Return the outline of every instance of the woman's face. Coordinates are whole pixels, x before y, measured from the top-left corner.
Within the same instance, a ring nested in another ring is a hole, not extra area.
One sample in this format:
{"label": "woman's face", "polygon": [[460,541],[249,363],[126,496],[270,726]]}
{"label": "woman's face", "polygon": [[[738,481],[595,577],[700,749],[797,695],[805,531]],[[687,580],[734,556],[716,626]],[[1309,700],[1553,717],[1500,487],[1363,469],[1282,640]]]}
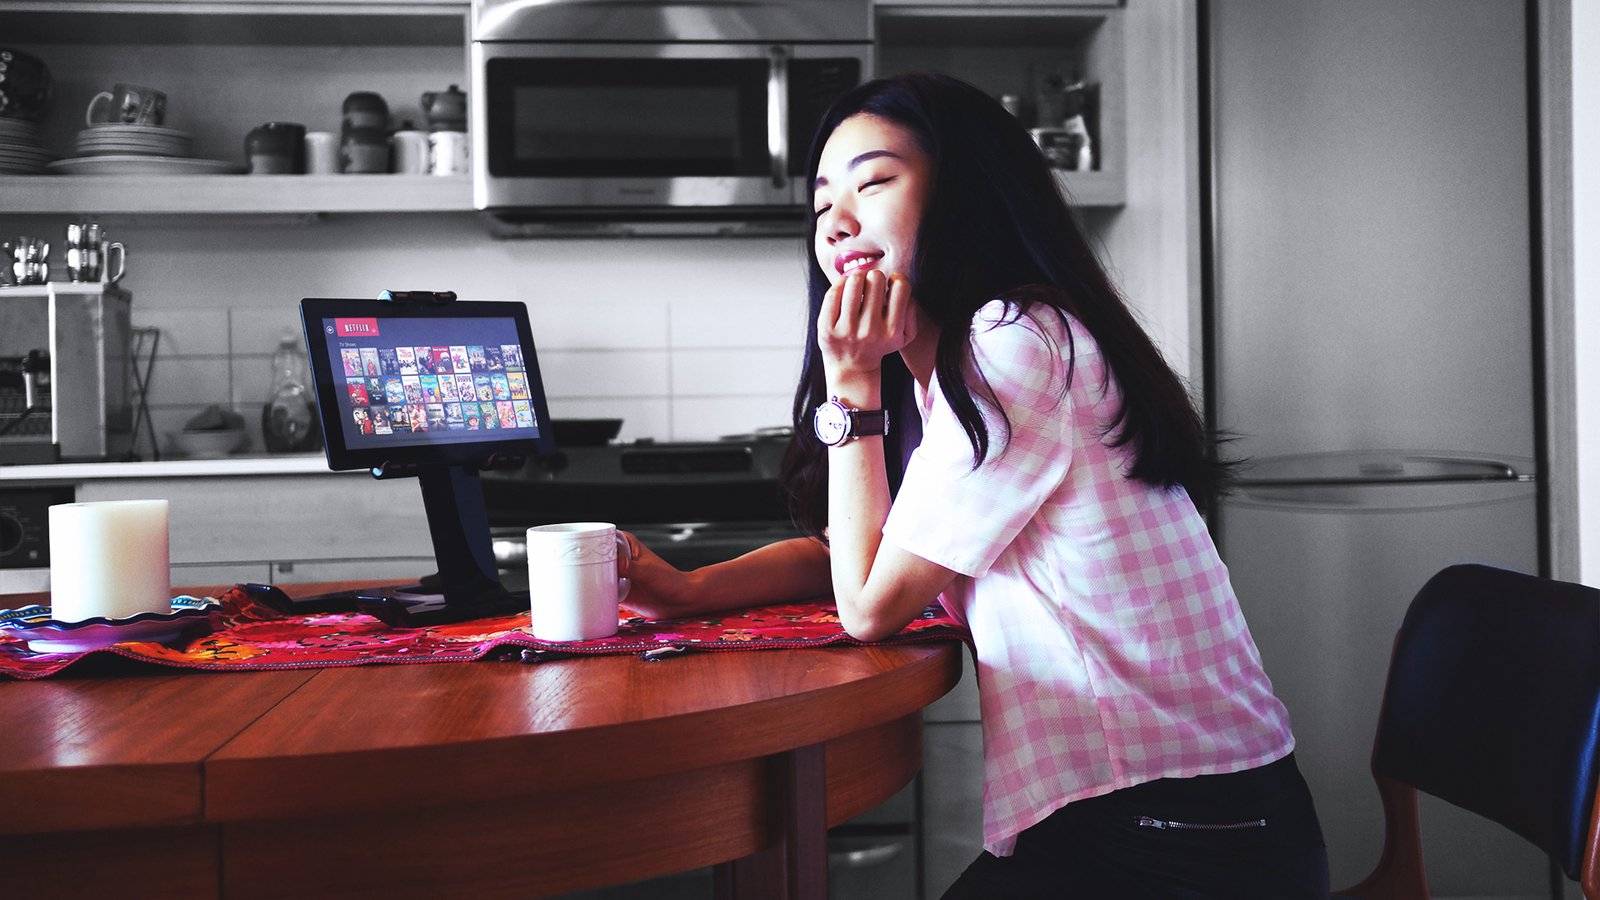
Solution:
{"label": "woman's face", "polygon": [[884,274],[909,275],[915,241],[932,180],[932,162],[917,145],[907,129],[882,118],[862,112],[842,121],[829,137],[820,156],[814,191],[817,216],[813,240],[816,259],[832,284],[842,281],[846,275],[877,269]]}

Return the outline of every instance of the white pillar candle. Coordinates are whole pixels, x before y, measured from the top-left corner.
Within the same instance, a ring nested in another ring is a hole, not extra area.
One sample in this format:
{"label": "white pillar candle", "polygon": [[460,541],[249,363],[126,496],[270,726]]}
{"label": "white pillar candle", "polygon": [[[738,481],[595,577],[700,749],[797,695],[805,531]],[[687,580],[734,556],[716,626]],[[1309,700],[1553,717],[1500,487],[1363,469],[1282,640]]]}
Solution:
{"label": "white pillar candle", "polygon": [[144,612],[171,612],[170,558],[168,525],[169,505],[167,500],[133,500],[62,504],[49,507],[52,619],[68,623],[96,617],[123,618]]}

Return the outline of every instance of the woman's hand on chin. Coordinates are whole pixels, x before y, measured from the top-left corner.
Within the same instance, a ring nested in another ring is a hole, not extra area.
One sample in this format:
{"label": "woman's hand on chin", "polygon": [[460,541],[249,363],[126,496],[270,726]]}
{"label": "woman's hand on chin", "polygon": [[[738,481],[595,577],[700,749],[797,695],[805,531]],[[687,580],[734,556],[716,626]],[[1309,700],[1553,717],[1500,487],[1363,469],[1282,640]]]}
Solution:
{"label": "woman's hand on chin", "polygon": [[898,352],[915,339],[917,327],[909,281],[902,275],[888,275],[875,269],[862,273],[852,273],[830,288],[823,299],[817,323],[818,341],[830,382],[869,376],[875,381],[885,356]]}

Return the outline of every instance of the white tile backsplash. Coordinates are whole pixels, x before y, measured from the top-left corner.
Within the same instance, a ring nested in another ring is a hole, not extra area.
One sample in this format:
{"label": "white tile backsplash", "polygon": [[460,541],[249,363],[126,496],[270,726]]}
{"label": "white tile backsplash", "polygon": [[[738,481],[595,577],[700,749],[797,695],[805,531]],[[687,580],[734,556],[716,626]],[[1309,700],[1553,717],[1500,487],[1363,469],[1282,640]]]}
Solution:
{"label": "white tile backsplash", "polygon": [[[242,414],[255,447],[260,448],[259,417],[271,380],[271,355],[285,329],[299,333],[298,302],[305,297],[373,297],[382,289],[455,290],[462,298],[518,300],[527,303],[553,417],[624,419],[623,438],[700,439],[786,423],[806,322],[803,238],[715,238],[495,240],[473,213],[419,216],[335,216],[313,221],[274,216],[226,217],[106,216],[100,220],[129,246],[129,273],[122,285],[134,294],[135,323],[160,328],[162,337],[149,398],[159,442],[211,402]],[[55,233],[60,224],[49,217],[0,216],[0,225],[19,233]]]}
{"label": "white tile backsplash", "polygon": [[262,368],[269,366],[270,359],[286,331],[292,333],[299,341],[303,339],[297,299],[291,303],[282,302],[258,307],[235,307],[230,310],[230,325],[229,329],[232,351],[235,355],[262,355],[269,360]]}
{"label": "white tile backsplash", "polygon": [[671,343],[674,348],[713,348],[764,347],[785,349],[797,356],[806,330],[808,311],[800,280],[795,277],[793,292],[781,302],[757,301],[736,292],[725,292],[719,301],[674,306],[671,324]]}
{"label": "white tile backsplash", "polygon": [[744,397],[698,397],[676,398],[670,403],[674,436],[686,440],[708,440],[731,434],[750,432],[757,428],[790,425],[790,405],[793,397],[787,395],[764,395]]}
{"label": "white tile backsplash", "polygon": [[160,330],[161,336],[157,352],[160,357],[202,355],[226,356],[230,352],[229,337],[229,309],[148,309],[139,301],[130,305],[131,324],[135,327],[153,327]]}
{"label": "white tile backsplash", "polygon": [[[225,356],[169,356],[163,353],[167,366],[161,359],[153,369],[149,390],[150,403],[154,407],[185,405],[230,404],[230,360]],[[183,360],[181,365],[176,363],[177,358]]]}
{"label": "white tile backsplash", "polygon": [[680,349],[673,352],[671,379],[673,395],[677,397],[710,397],[784,394],[793,390],[798,378],[800,355],[794,350],[758,348],[754,349]]}
{"label": "white tile backsplash", "polygon": [[540,352],[539,361],[547,398],[553,405],[556,399],[573,398],[596,399],[625,397],[666,398],[674,393],[669,370],[669,353],[664,350],[557,350]]}
{"label": "white tile backsplash", "polygon": [[232,390],[226,401],[242,413],[252,409],[258,410],[266,401],[272,382],[271,357],[266,355],[246,354],[237,356],[231,362]]}
{"label": "white tile backsplash", "polygon": [[541,361],[553,350],[636,349],[661,349],[669,346],[669,321],[670,306],[666,301],[644,304],[596,297],[579,301],[554,301],[544,304],[528,303],[530,324]]}

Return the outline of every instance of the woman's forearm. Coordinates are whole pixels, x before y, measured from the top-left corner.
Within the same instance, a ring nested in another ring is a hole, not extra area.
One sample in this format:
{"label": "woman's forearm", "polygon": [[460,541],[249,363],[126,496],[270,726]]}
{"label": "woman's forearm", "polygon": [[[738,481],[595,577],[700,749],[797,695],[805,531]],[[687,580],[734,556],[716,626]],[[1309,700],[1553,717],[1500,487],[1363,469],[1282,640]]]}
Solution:
{"label": "woman's forearm", "polygon": [[681,602],[692,611],[687,614],[794,601],[826,596],[830,592],[829,557],[827,548],[813,538],[795,538],[764,546],[734,559],[710,565],[685,573]]}
{"label": "woman's forearm", "polygon": [[832,558],[832,589],[844,615],[860,596],[870,577],[890,503],[883,468],[881,438],[869,438],[829,450],[829,519],[828,532]]}

